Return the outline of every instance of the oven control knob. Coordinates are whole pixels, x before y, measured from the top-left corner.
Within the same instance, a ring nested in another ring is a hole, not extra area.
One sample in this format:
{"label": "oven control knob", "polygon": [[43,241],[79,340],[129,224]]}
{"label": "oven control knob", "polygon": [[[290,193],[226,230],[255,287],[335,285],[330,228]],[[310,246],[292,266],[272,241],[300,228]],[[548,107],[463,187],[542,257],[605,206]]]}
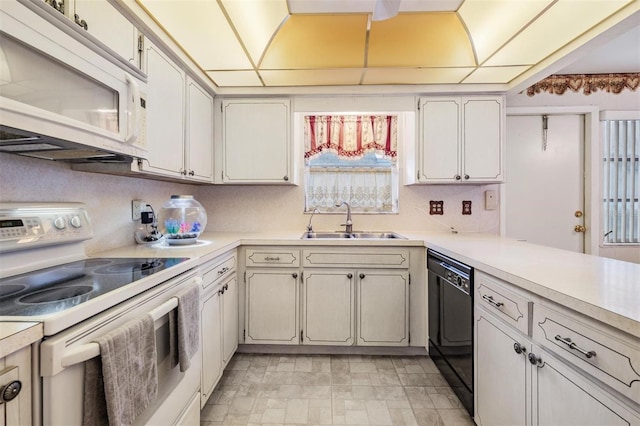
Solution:
{"label": "oven control knob", "polygon": [[14,380],[3,386],[0,389],[0,402],[8,402],[12,400],[17,397],[21,390],[22,386],[21,381],[17,380]]}
{"label": "oven control knob", "polygon": [[69,222],[74,228],[79,228],[83,225],[82,224],[80,217],[76,215],[71,218]]}
{"label": "oven control knob", "polygon": [[65,221],[63,217],[57,217],[53,222],[53,224],[56,229],[61,230],[65,229],[66,225]]}

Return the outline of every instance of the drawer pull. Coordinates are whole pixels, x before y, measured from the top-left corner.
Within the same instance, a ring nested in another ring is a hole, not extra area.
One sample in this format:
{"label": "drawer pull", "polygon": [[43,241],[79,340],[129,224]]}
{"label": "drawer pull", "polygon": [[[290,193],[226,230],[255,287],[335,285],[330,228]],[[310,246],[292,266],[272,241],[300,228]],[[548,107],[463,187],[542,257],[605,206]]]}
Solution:
{"label": "drawer pull", "polygon": [[483,295],[482,298],[497,308],[503,307],[504,303],[500,302],[495,302],[492,296]]}
{"label": "drawer pull", "polygon": [[564,338],[559,335],[555,335],[555,340],[559,341],[567,345],[570,349],[575,350],[579,352],[589,359],[596,356],[596,352],[594,351],[586,351],[583,349],[579,347],[573,342],[572,342],[570,338]]}
{"label": "drawer pull", "polygon": [[229,270],[229,268],[227,267],[225,267],[223,268],[217,272],[219,276],[220,275],[223,274]]}
{"label": "drawer pull", "polygon": [[280,261],[280,258],[278,257],[272,257],[268,256],[264,258],[266,262],[267,261]]}

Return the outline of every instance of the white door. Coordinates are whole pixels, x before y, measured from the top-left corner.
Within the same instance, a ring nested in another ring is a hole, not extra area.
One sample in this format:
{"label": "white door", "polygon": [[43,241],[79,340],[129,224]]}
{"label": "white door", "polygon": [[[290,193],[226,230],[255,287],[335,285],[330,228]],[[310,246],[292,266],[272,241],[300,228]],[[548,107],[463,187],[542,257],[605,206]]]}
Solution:
{"label": "white door", "polygon": [[201,409],[210,397],[217,382],[222,372],[222,353],[221,344],[222,340],[221,331],[221,297],[218,291],[214,291],[203,303],[201,309],[201,318],[202,356],[201,383],[201,391],[202,395],[201,404]]}
{"label": "white door", "polygon": [[507,116],[506,160],[505,209],[506,236],[537,244],[579,252],[584,252],[584,233],[573,229],[578,225],[584,226],[584,140],[584,115],[548,115],[546,145],[543,139],[543,116]]}
{"label": "white door", "polygon": [[225,366],[236,351],[238,344],[238,288],[237,277],[234,276],[224,284],[223,303],[223,333],[222,337],[223,345],[223,362]]}

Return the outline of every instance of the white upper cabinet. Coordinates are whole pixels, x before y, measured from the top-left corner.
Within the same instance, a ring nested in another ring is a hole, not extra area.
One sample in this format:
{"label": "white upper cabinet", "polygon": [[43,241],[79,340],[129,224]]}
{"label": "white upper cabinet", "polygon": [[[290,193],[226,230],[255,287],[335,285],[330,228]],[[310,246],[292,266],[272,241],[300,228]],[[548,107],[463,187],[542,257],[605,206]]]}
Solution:
{"label": "white upper cabinet", "polygon": [[416,180],[411,179],[409,183],[468,183],[501,182],[503,178],[503,150],[505,117],[504,98],[500,96],[471,96],[467,97],[425,97],[419,99],[419,130]]}
{"label": "white upper cabinet", "polygon": [[184,120],[185,88],[186,74],[154,44],[147,42],[145,49],[145,61],[147,65],[148,81],[146,89],[147,119],[147,159],[142,163],[141,170],[174,177],[181,177],[184,163]]}
{"label": "white upper cabinet", "polygon": [[147,65],[148,81],[146,88],[147,120],[147,157],[139,166],[139,170],[146,173],[172,178],[212,183],[213,177],[213,97],[192,79],[174,62],[155,45],[147,40],[145,51],[145,61]]}
{"label": "white upper cabinet", "polygon": [[291,141],[291,108],[289,99],[268,98],[270,99],[231,99],[223,100],[220,108],[222,125],[219,146],[222,159],[216,163],[219,168],[216,174],[216,183],[255,184],[265,183],[272,184],[294,184]]}
{"label": "white upper cabinet", "polygon": [[140,68],[140,63],[137,38],[138,36],[136,27],[107,1],[83,0],[74,0],[74,11],[70,13],[70,18],[103,43],[128,62],[136,67]]}
{"label": "white upper cabinet", "polygon": [[208,182],[212,182],[213,178],[213,97],[189,77],[187,79],[187,104],[186,115],[187,119],[186,136],[186,157],[183,172],[189,178]]}

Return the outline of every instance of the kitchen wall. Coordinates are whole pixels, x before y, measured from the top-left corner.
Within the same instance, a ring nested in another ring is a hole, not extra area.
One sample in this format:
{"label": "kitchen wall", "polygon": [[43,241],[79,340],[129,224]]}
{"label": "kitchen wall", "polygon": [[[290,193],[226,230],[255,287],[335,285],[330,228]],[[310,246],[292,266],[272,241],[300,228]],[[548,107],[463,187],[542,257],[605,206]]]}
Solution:
{"label": "kitchen wall", "polygon": [[10,154],[0,153],[0,202],[20,201],[47,202],[67,201],[72,202],[82,202],[86,204],[94,225],[94,237],[85,243],[86,250],[89,254],[108,249],[134,244],[134,232],[137,224],[131,220],[131,199],[141,199],[151,204],[157,211],[164,202],[168,200],[171,194],[191,194],[196,190],[193,186],[142,179],[83,172],[71,170],[68,164],[19,156]]}

